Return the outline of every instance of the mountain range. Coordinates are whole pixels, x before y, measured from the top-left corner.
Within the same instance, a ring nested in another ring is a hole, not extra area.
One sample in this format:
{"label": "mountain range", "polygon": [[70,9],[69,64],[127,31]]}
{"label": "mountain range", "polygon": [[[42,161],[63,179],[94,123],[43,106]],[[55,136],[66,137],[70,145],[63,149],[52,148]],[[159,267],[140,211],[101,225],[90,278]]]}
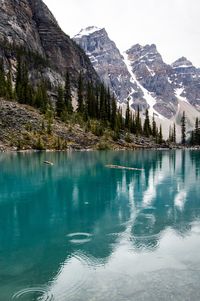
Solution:
{"label": "mountain range", "polygon": [[181,57],[170,65],[165,63],[155,44],[142,46],[138,44],[134,45],[123,53],[120,52],[116,45],[109,37],[105,29],[92,26],[81,30],[73,39],[86,53],[101,79],[112,91],[116,96],[119,103],[123,106],[128,100],[133,110],[137,110],[138,105],[141,110],[149,109],[150,115],[155,117],[164,127],[166,137],[169,126],[175,123],[177,126],[179,138],[180,136],[180,122],[183,111],[185,111],[187,122],[187,129],[194,127],[195,118],[200,115],[200,69],[196,68],[187,58]]}
{"label": "mountain range", "polygon": [[114,42],[110,39],[105,29],[92,26],[82,30],[72,39],[66,34],[62,30],[54,17],[42,0],[2,0],[0,8],[0,54],[6,74],[10,71],[13,87],[16,81],[17,65],[19,52],[22,53],[27,64],[29,80],[34,86],[42,79],[47,83],[49,96],[56,102],[57,86],[64,84],[66,71],[70,74],[71,87],[73,100],[77,100],[77,88],[80,71],[84,76],[84,80],[96,83],[104,82],[116,96],[119,105],[125,111],[128,99],[131,108],[135,110],[139,107],[142,113],[148,108],[151,118],[154,114],[156,121],[162,125],[164,137],[167,138],[169,126],[175,123],[177,127],[177,138],[180,137],[180,122],[183,111],[185,111],[187,120],[187,131],[194,127],[196,117],[200,116],[200,70],[184,57],[180,58],[171,65],[165,63],[154,44],[143,46],[136,44],[122,54]]}

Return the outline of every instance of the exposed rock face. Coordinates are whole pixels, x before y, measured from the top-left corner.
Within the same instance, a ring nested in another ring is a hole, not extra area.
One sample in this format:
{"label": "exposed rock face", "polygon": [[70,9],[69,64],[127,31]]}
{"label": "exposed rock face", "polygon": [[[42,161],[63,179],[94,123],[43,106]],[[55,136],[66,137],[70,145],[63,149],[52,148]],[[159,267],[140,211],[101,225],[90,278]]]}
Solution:
{"label": "exposed rock face", "polygon": [[161,56],[158,52],[154,44],[150,45],[142,46],[138,44],[131,48],[126,52],[131,63],[132,70],[136,77],[136,78],[144,88],[152,94],[156,101],[154,108],[156,110],[165,117],[170,118],[174,115],[177,109],[177,100],[174,93],[174,88],[169,79],[169,75],[171,71],[171,67],[163,62],[163,60]]}
{"label": "exposed rock face", "polygon": [[[40,0],[1,0],[0,13],[0,40],[1,44],[0,51],[0,55],[6,60],[8,57],[4,48],[5,41],[7,43],[25,47],[29,51],[36,53],[48,61],[50,68],[43,68],[42,74],[53,83],[59,81],[68,69],[73,80],[76,80],[80,71],[84,73],[86,79],[90,79],[96,81],[98,77],[85,53],[78,47],[74,41],[69,38],[65,33],[63,33],[57,22],[45,4]],[[12,60],[16,59],[14,56]]]}
{"label": "exposed rock face", "polygon": [[175,88],[176,97],[184,99],[194,106],[195,108],[199,110],[200,108],[200,70],[194,67],[191,62],[186,59],[185,57],[182,57],[176,61],[172,64],[172,71],[170,75],[170,79],[173,83]]}
{"label": "exposed rock face", "polygon": [[[87,54],[100,77],[112,90],[116,95],[119,102],[126,102],[129,96],[131,106],[135,109],[139,106],[141,110],[149,109],[151,115],[155,114],[159,118],[175,119],[177,116],[178,108],[180,108],[180,103],[187,102],[199,110],[200,108],[200,70],[194,67],[187,59],[183,57],[174,62],[171,66],[165,63],[154,44],[142,46],[138,44],[135,45],[125,52],[122,57],[114,42],[110,40],[106,31],[95,27],[88,27],[73,38]],[[191,108],[192,112],[199,113]]]}
{"label": "exposed rock face", "polygon": [[130,81],[130,75],[124,62],[123,57],[120,53],[114,42],[110,40],[107,33],[104,29],[100,29],[96,27],[88,27],[75,36],[74,39],[79,46],[84,50],[89,57],[95,69],[104,83],[111,88],[111,89],[115,94],[119,102],[126,102],[128,97],[134,92],[135,94],[135,98],[139,98],[142,99],[143,95],[141,90],[136,83]]}

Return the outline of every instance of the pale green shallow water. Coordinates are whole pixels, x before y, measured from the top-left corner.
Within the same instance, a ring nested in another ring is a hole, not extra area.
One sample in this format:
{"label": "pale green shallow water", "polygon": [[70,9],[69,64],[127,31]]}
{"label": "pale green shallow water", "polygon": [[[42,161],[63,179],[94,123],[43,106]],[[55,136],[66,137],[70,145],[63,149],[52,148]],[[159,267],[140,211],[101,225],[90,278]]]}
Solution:
{"label": "pale green shallow water", "polygon": [[[173,151],[97,152],[52,153],[32,153],[28,154],[8,153],[0,153],[0,301],[16,300],[21,301],[43,301],[47,300],[62,301],[116,301],[155,300],[200,301],[200,151]],[[106,164],[115,164],[144,169],[142,171],[134,171],[111,169],[105,167]],[[54,161],[54,166],[43,165],[44,160]]]}

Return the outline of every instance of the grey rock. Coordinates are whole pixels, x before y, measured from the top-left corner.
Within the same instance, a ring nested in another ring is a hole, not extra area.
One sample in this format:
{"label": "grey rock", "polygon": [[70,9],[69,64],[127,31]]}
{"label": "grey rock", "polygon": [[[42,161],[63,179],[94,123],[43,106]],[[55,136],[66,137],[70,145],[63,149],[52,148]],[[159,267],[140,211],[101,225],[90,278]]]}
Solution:
{"label": "grey rock", "polygon": [[11,65],[14,74],[16,67],[16,54],[14,51],[10,51],[5,45],[23,46],[28,51],[34,52],[48,62],[48,68],[45,66],[40,66],[39,70],[32,68],[34,70],[30,70],[30,75],[34,80],[37,75],[37,70],[39,74],[38,77],[42,75],[54,86],[61,80],[62,80],[67,69],[75,86],[80,70],[84,73],[85,79],[96,81],[99,81],[99,78],[85,53],[76,44],[72,39],[62,31],[54,17],[42,0],[22,0],[18,1],[14,0],[5,0],[1,1],[0,12],[0,57],[3,57],[6,66]]}
{"label": "grey rock", "polygon": [[117,47],[115,43],[109,38],[107,33],[105,29],[101,29],[94,27],[88,27],[75,36],[74,40],[86,53],[89,57],[95,69],[103,82],[109,87],[116,96],[119,102],[126,102],[128,97],[132,94],[132,91],[134,91],[134,99],[142,99],[143,93],[136,83],[132,83],[130,80],[130,75],[124,62],[124,59]]}

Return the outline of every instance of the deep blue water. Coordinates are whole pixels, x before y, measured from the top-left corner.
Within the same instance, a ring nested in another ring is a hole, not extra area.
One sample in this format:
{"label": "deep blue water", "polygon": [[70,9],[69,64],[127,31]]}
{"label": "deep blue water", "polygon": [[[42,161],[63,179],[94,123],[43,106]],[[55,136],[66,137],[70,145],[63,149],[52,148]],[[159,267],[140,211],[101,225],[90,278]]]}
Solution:
{"label": "deep blue water", "polygon": [[[64,301],[128,301],[155,300],[200,301],[200,151],[177,151],[89,152],[55,153],[0,153],[0,301],[16,300],[21,301],[43,301],[47,300]],[[124,170],[107,168],[106,164],[114,164],[138,168],[142,170]],[[54,166],[43,164],[44,160],[52,161]]]}

